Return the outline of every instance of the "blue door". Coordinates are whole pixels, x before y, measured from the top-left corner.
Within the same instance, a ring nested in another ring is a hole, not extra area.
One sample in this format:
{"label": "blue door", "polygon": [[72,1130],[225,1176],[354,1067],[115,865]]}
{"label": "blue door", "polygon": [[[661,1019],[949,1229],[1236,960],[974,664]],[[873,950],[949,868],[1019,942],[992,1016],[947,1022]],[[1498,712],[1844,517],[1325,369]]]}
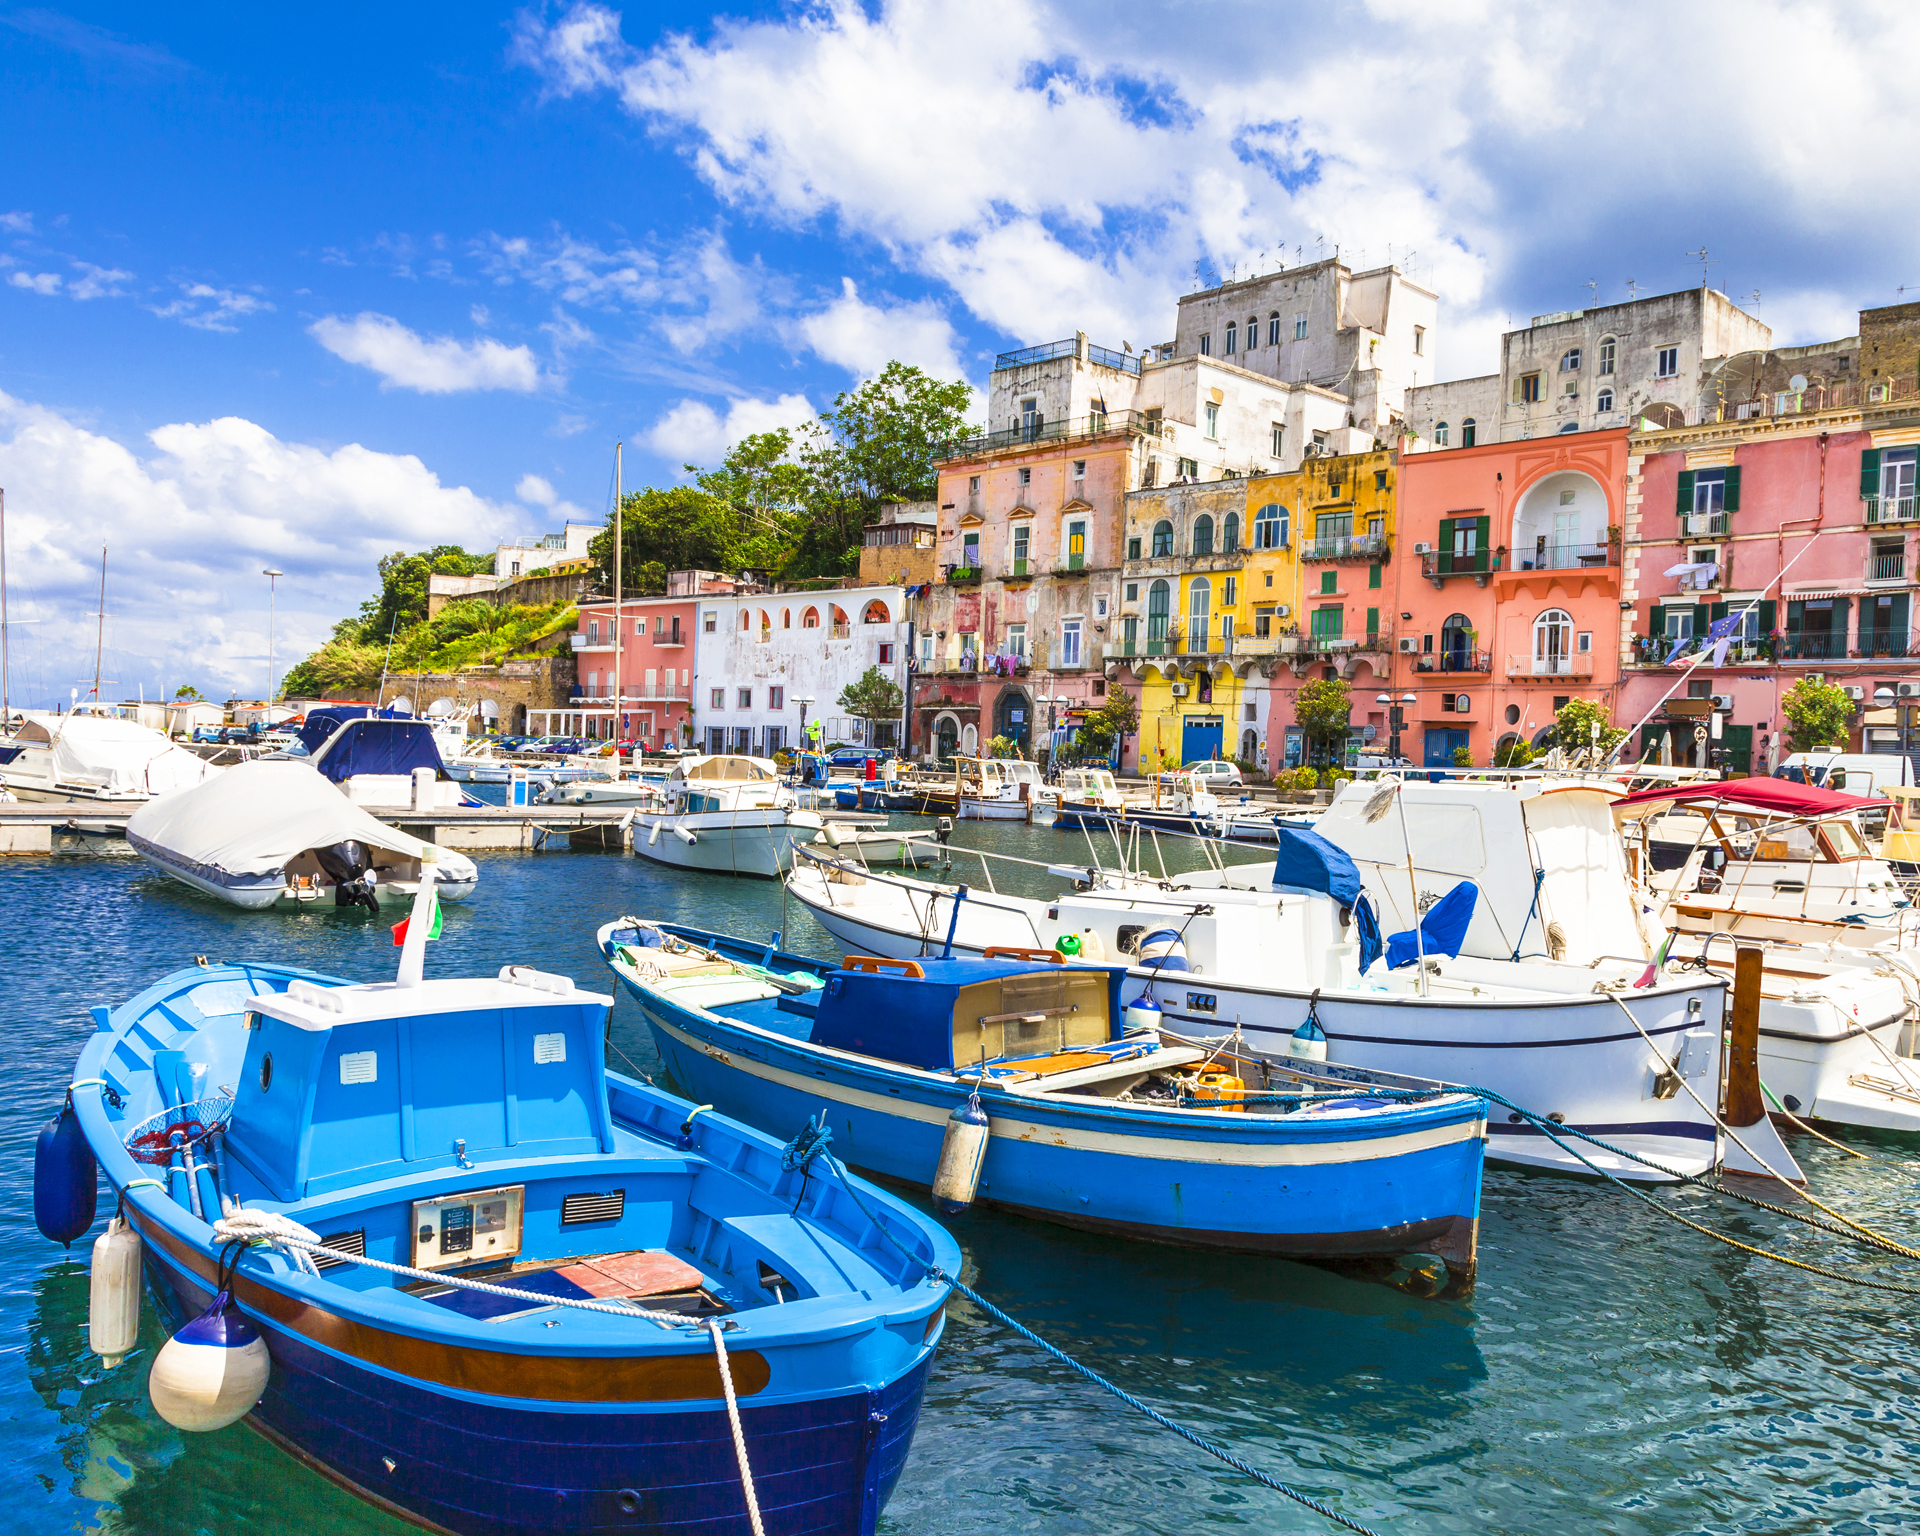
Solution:
{"label": "blue door", "polygon": [[1183,716],[1182,749],[1181,759],[1182,763],[1219,758],[1223,736],[1223,716]]}
{"label": "blue door", "polygon": [[1455,748],[1468,746],[1468,730],[1430,727],[1425,730],[1425,747],[1424,766],[1446,768],[1453,766],[1453,752]]}

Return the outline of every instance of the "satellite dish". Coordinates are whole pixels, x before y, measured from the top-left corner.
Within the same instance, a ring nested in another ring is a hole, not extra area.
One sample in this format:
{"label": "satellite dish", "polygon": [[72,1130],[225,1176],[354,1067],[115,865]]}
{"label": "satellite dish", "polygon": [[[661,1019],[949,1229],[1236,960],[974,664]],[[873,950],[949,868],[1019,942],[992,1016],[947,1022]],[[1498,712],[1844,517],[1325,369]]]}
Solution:
{"label": "satellite dish", "polygon": [[1789,381],[1789,388],[1795,391],[1804,391],[1808,386],[1808,378],[1803,374],[1794,374]]}

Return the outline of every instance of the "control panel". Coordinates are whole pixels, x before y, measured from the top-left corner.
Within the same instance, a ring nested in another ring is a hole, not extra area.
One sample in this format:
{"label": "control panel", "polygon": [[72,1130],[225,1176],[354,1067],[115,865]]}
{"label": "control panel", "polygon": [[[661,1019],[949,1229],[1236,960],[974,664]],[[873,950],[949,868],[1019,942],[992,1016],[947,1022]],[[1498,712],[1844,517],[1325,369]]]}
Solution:
{"label": "control panel", "polygon": [[525,1186],[514,1185],[413,1202],[412,1266],[421,1269],[453,1268],[513,1257],[521,1249]]}

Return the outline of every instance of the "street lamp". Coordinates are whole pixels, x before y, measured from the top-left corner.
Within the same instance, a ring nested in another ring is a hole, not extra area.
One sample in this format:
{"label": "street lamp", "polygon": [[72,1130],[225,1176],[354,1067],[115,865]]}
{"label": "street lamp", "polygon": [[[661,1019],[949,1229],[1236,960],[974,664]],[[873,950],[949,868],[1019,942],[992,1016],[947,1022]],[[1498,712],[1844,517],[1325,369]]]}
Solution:
{"label": "street lamp", "polygon": [[1409,692],[1397,701],[1387,694],[1383,693],[1376,697],[1376,703],[1388,709],[1390,733],[1389,756],[1392,763],[1396,764],[1401,756],[1401,732],[1405,724],[1404,708],[1412,708],[1417,702],[1417,696]]}
{"label": "street lamp", "polygon": [[812,697],[808,696],[795,699],[800,711],[799,744],[800,749],[803,753],[808,749],[807,730],[807,709],[817,701]]}
{"label": "street lamp", "polygon": [[266,701],[267,707],[266,722],[269,727],[273,724],[271,708],[275,698],[275,615],[277,579],[286,573],[274,568],[267,568],[262,571],[270,580],[269,655],[269,684]]}

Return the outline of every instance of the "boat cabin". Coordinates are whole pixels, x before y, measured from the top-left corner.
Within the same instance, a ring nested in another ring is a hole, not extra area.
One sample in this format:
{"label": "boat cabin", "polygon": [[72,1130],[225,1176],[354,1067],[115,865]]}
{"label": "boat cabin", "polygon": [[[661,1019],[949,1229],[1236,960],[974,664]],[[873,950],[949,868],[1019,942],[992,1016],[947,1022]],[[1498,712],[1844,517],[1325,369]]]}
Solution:
{"label": "boat cabin", "polygon": [[666,786],[678,812],[697,813],[773,808],[790,802],[790,793],[784,796],[779,771],[772,761],[744,755],[722,754],[682,759],[674,768]]}
{"label": "boat cabin", "polygon": [[1063,771],[1059,777],[1058,792],[1061,801],[1085,804],[1094,804],[1109,808],[1120,808],[1124,801],[1113,773],[1106,768],[1071,768]]}
{"label": "boat cabin", "polygon": [[967,758],[955,758],[956,792],[960,797],[983,800],[1018,800],[1024,798],[1020,786],[1024,783],[1038,783],[1037,770],[1025,779],[1018,773],[1020,769],[1034,769],[1034,765],[1014,760]]}
{"label": "boat cabin", "polygon": [[[464,801],[464,792],[445,767],[431,723],[408,716],[366,715],[341,721],[311,753],[311,765],[341,789],[354,804],[383,808],[434,809],[459,807]],[[316,718],[327,712],[312,710],[302,736],[325,725]]]}

